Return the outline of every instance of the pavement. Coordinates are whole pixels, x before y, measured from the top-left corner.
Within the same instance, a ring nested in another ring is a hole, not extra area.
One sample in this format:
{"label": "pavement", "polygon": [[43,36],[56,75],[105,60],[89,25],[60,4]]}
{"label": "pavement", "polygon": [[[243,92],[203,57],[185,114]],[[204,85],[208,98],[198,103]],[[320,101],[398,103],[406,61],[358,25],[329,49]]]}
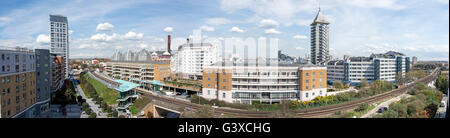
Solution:
{"label": "pavement", "polygon": [[83,99],[86,99],[86,103],[88,103],[88,104],[92,110],[93,112],[97,113],[97,118],[109,118],[105,115],[107,115],[107,113],[102,113],[101,110],[100,105],[96,104],[95,103],[92,98],[88,98],[85,94],[83,90],[81,89],[80,85],[76,85],[76,90],[79,95],[82,96]]}
{"label": "pavement", "polygon": [[377,113],[378,109],[382,107],[389,107],[390,104],[401,100],[403,98],[408,98],[412,95],[407,94],[403,94],[401,95],[396,97],[388,100],[378,105],[373,109],[368,112],[359,118],[370,118],[378,114],[380,113]]}

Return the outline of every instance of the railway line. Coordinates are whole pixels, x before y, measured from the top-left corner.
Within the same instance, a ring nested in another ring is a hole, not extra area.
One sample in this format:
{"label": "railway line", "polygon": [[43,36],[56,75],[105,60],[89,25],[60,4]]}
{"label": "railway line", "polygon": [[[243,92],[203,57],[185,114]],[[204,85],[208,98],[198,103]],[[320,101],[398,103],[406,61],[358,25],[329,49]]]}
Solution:
{"label": "railway line", "polygon": [[[328,106],[306,109],[297,110],[293,112],[300,117],[306,118],[315,117],[332,114],[338,111],[343,111],[350,110],[356,108],[363,103],[373,103],[389,98],[395,97],[404,93],[413,88],[417,83],[421,82],[428,83],[434,80],[439,74],[439,68],[436,68],[431,74],[425,77],[415,81],[407,86],[401,86],[400,88],[387,92],[369,97],[362,99],[340,104],[337,104]],[[258,112],[245,110],[226,108],[219,107],[214,109],[214,113],[217,115],[224,114],[233,115],[234,117],[245,118],[262,118],[269,117],[274,112]],[[149,92],[145,90],[139,88],[135,88],[136,92],[138,92],[143,95],[147,96],[153,100],[157,100],[163,102],[172,104],[181,107],[188,107],[194,109],[198,109],[204,106],[202,105],[196,104],[185,101],[175,99],[157,95]],[[91,72],[94,76],[114,85],[119,85],[118,83],[94,72]]]}

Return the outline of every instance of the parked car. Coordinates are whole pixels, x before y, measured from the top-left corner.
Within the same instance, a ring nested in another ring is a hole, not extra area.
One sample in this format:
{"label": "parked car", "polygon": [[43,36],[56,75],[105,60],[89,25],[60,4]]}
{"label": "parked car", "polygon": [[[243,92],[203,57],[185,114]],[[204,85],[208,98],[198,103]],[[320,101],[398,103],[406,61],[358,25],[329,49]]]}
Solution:
{"label": "parked car", "polygon": [[387,110],[389,109],[386,107],[380,107],[377,112],[378,113],[382,113]]}
{"label": "parked car", "polygon": [[441,101],[440,107],[445,107],[446,106],[446,102],[445,101]]}

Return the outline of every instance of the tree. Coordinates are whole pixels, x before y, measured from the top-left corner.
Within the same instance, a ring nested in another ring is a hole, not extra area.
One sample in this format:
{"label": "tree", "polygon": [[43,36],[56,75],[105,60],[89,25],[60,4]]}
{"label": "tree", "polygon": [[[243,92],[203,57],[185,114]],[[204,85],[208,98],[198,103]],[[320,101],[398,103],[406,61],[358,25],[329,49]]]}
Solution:
{"label": "tree", "polygon": [[112,114],[113,117],[118,117],[118,112],[114,110]]}
{"label": "tree", "polygon": [[410,103],[407,105],[407,109],[408,115],[412,117],[415,116],[417,115],[415,114],[419,111],[424,109],[425,105],[422,101],[418,100],[414,100],[414,101]]}
{"label": "tree", "polygon": [[435,87],[440,91],[444,93],[446,93],[446,92],[449,88],[449,80],[448,76],[441,74],[438,78],[435,83]]}
{"label": "tree", "polygon": [[85,110],[86,114],[91,114],[92,110],[90,108],[86,108]]}
{"label": "tree", "polygon": [[401,71],[400,71],[398,72],[397,73],[396,78],[395,78],[398,85],[403,85],[405,81],[405,80]]}
{"label": "tree", "polygon": [[360,83],[360,88],[365,88],[365,87],[369,86],[368,81],[366,79],[362,79]]}
{"label": "tree", "polygon": [[408,114],[407,109],[407,105],[400,102],[401,103],[394,103],[389,106],[391,108],[388,110],[392,110],[397,112],[398,113],[398,117],[407,117]]}
{"label": "tree", "polygon": [[83,109],[85,110],[89,108],[89,107],[88,103],[83,103],[82,106]]}
{"label": "tree", "polygon": [[93,112],[91,114],[90,112],[89,118],[97,118],[97,114]]}
{"label": "tree", "polygon": [[343,81],[337,80],[333,82],[333,87],[337,89],[344,89],[344,84],[341,82]]}

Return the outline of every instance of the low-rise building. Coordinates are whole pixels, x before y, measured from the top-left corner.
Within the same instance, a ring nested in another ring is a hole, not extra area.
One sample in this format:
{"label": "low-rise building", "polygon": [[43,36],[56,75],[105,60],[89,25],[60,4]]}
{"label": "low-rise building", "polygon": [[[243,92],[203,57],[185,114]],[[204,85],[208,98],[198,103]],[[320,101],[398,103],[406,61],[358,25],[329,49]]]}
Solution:
{"label": "low-rise building", "polygon": [[318,96],[325,96],[327,91],[327,80],[326,67],[322,67],[313,65],[289,64],[279,64],[275,66],[259,66],[255,64],[237,64],[231,63],[232,66],[223,66],[222,62],[204,67],[203,72],[202,89],[202,93],[199,93],[200,96],[207,99],[216,99],[231,103],[243,103],[250,104],[254,101],[266,103],[276,103],[282,100],[293,100],[308,101],[313,99]]}
{"label": "low-rise building", "polygon": [[171,71],[170,70],[170,66],[168,63],[151,61],[149,62],[116,62],[112,61],[106,63],[105,74],[109,75],[117,79],[128,80],[134,80],[151,81],[155,80],[162,81],[167,77],[170,76]]}
{"label": "low-rise building", "polygon": [[329,61],[327,64],[327,74],[329,83],[338,80],[345,82],[345,83],[358,84],[364,79],[370,82],[377,80],[384,80],[394,82],[396,81],[397,74],[400,73],[404,77],[406,73],[410,68],[410,61],[408,57],[401,53],[391,51],[383,54],[373,54],[369,57],[347,57],[343,60],[339,60]]}

